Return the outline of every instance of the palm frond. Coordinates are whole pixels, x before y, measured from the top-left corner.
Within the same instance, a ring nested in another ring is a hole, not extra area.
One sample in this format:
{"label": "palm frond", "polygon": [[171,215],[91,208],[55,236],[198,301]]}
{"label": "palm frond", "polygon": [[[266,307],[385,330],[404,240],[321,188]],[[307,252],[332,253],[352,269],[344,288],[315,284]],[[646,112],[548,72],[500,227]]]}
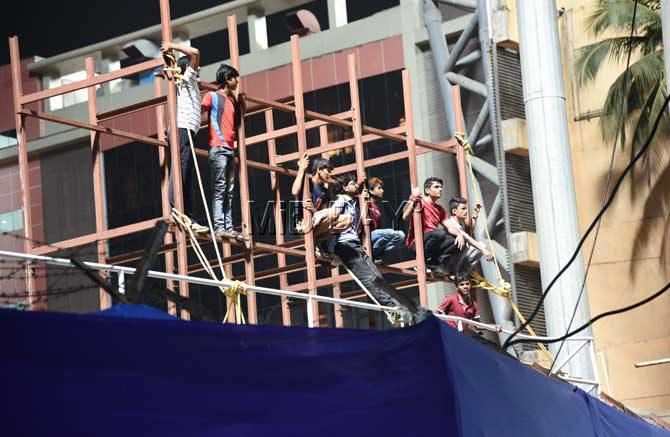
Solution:
{"label": "palm frond", "polygon": [[[624,119],[628,126],[632,126],[637,120],[635,112],[640,110],[651,91],[664,79],[662,53],[656,52],[644,56],[630,66],[628,85],[626,91],[622,90],[625,72],[621,73],[609,88],[604,104],[600,124],[602,138],[607,142],[614,139],[622,111]],[[625,129],[622,129],[618,134],[625,145]],[[621,104],[623,98],[624,103],[623,108]]]}
{"label": "palm frond", "polygon": [[577,56],[575,62],[575,69],[579,86],[584,85],[594,80],[606,61],[618,63],[622,62],[626,59],[629,49],[632,45],[632,50],[643,47],[646,43],[645,37],[614,37],[602,40],[577,49]]}
{"label": "palm frond", "polygon": [[[594,11],[586,20],[586,24],[590,27],[592,32],[596,36],[608,31],[619,33],[624,32],[629,34],[635,6],[635,0],[600,0]],[[654,23],[660,23],[660,13],[648,2],[638,2],[635,24],[636,34],[642,34],[644,29],[654,26]]]}

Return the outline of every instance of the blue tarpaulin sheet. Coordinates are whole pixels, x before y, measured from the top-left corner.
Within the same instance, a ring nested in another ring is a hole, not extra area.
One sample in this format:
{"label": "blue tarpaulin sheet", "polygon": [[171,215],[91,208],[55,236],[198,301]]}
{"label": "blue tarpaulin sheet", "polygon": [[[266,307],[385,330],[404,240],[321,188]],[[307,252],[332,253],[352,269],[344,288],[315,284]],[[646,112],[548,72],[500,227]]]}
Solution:
{"label": "blue tarpaulin sheet", "polygon": [[381,331],[363,330],[290,328],[267,326],[238,326],[163,320],[1,310],[0,330],[3,334],[0,365],[3,377],[2,435],[135,436],[527,436],[668,436],[664,431],[619,412],[571,386],[550,379],[504,355],[463,336],[433,317],[414,327]]}

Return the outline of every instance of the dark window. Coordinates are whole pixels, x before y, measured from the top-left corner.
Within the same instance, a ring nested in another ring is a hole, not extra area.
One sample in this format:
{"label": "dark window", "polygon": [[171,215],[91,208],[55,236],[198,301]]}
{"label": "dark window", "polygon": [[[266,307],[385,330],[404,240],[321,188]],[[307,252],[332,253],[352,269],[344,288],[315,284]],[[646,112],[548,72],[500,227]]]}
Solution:
{"label": "dark window", "polygon": [[399,0],[378,0],[372,1],[346,0],[347,14],[347,18],[348,22],[351,22],[362,19],[384,10],[399,6],[400,2]]}
{"label": "dark window", "polygon": [[[191,39],[191,45],[200,51],[200,65],[204,66],[215,63],[219,63],[230,58],[229,37],[228,28],[223,30],[211,33],[195,38]],[[250,52],[249,42],[248,27],[247,22],[238,24],[237,28],[238,38],[238,46],[239,54],[243,55]]]}
{"label": "dark window", "polygon": [[45,153],[40,160],[44,222],[44,234],[47,242],[56,242],[95,232],[92,171],[90,146],[87,142],[78,144],[49,153]]}
{"label": "dark window", "polygon": [[[158,158],[158,149],[154,146],[142,143],[134,142],[104,152],[106,201],[108,229],[111,229],[162,216],[160,187],[161,175]],[[112,256],[129,251],[141,249],[147,244],[148,233],[139,233],[112,240],[109,245]]]}

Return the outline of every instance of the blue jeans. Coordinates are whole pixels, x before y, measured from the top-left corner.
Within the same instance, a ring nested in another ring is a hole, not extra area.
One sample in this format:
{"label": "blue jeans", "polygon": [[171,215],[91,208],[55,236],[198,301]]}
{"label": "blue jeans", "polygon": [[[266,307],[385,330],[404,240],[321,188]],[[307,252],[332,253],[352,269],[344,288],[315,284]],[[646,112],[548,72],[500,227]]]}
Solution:
{"label": "blue jeans", "polygon": [[389,254],[396,250],[400,249],[405,238],[405,234],[402,230],[384,229],[376,229],[371,232],[371,244],[374,259],[378,259],[385,255]]}
{"label": "blue jeans", "polygon": [[233,230],[232,213],[232,206],[235,178],[235,153],[232,149],[220,147],[210,147],[208,158],[211,172],[211,177],[213,186],[212,203],[212,212],[213,226],[215,231],[222,230]]}

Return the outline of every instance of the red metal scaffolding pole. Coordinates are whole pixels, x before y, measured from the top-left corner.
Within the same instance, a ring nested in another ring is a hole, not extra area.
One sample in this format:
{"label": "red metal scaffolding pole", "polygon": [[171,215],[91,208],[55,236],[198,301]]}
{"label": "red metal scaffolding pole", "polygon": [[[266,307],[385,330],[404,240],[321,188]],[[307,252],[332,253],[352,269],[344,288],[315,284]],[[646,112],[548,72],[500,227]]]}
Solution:
{"label": "red metal scaffolding pole", "polygon": [[[171,208],[169,200],[169,169],[167,152],[165,148],[159,146],[158,150],[159,156],[159,164],[161,168],[161,201],[162,213],[164,217],[170,217],[171,213]],[[163,105],[157,105],[155,111],[156,116],[157,136],[160,141],[166,141],[165,122],[165,113]],[[166,272],[174,273],[174,255],[172,251],[165,251],[165,266]],[[161,81],[154,79],[154,96],[157,98],[163,96],[161,84]],[[164,239],[164,244],[169,245],[173,243],[174,238],[172,233],[166,232]],[[168,312],[176,314],[176,308],[173,302],[168,301]],[[175,292],[175,287],[174,281],[169,280],[166,283],[168,290]]]}
{"label": "red metal scaffolding pole", "polygon": [[[100,147],[100,133],[92,130],[90,134],[93,188],[95,223],[96,233],[100,233],[104,231],[106,226],[105,221],[103,182],[102,155]],[[96,87],[93,85],[87,88],[88,100],[88,120],[90,124],[97,126],[98,122],[97,117],[97,104]],[[103,310],[112,307],[111,296],[101,287],[99,291],[100,301],[100,309]],[[107,242],[99,239],[96,245],[98,262],[103,264],[106,259],[106,254]],[[89,80],[95,78],[95,60],[91,57],[87,57],[85,61],[86,73]]]}
{"label": "red metal scaffolding pole", "polygon": [[[299,39],[296,34],[291,37],[291,52],[292,66],[293,86],[295,105],[295,114],[297,130],[297,139],[299,156],[301,156],[307,151],[305,121],[305,114],[303,94],[302,72]],[[317,277],[316,272],[316,267],[315,244],[313,231],[305,233],[305,247],[307,267],[307,273],[308,293],[314,295],[318,295],[318,290],[316,286]],[[315,326],[319,326],[320,322],[319,311],[319,306],[317,301],[312,301],[312,313],[314,317]],[[310,188],[308,183],[303,183],[303,198],[310,198]],[[303,219],[306,223],[311,223],[312,215],[309,211],[304,210]]]}
{"label": "red metal scaffolding pole", "polygon": [[[169,130],[169,136],[173,190],[173,201],[175,208],[184,213],[183,193],[180,158],[180,148],[177,124],[176,87],[175,89],[174,78],[171,76],[167,78],[167,110]],[[176,232],[177,248],[177,270],[180,275],[187,275],[188,262],[187,261],[187,248],[185,236],[183,232]],[[171,19],[169,0],[160,0],[160,8],[162,35],[163,41],[172,41]],[[188,283],[184,281],[179,281],[179,294],[184,297],[189,297]],[[181,317],[184,319],[190,319],[190,314],[185,310],[181,310]]]}
{"label": "red metal scaffolding pole", "polygon": [[[29,186],[28,158],[26,146],[25,117],[21,114],[23,106],[21,102],[23,95],[21,71],[21,63],[18,39],[16,36],[9,38],[13,98],[15,117],[19,170],[21,193],[21,205],[23,210],[24,222],[24,250],[30,254],[33,246],[33,236],[31,202]],[[35,282],[26,265],[26,286],[29,297],[29,307],[32,311],[34,303],[32,295],[35,291]]]}
{"label": "red metal scaffolding pole", "polygon": [[[409,163],[410,183],[412,187],[420,187],[417,172],[416,145],[414,136],[413,115],[413,109],[411,95],[411,90],[409,72],[403,69],[402,76],[405,116],[407,132],[407,143]],[[415,210],[412,215],[414,235],[415,235],[415,249],[416,253],[419,290],[419,297],[421,306],[427,307],[427,284],[426,269],[424,253],[422,225],[420,214]]]}
{"label": "red metal scaffolding pole", "polygon": [[[279,176],[275,172],[271,172],[271,181],[274,198],[275,242],[279,245],[284,243],[284,231],[282,209],[283,204],[279,180]],[[286,326],[290,326],[291,320],[289,301],[286,296],[281,296],[282,323]],[[276,165],[276,143],[275,139],[269,139],[267,142],[269,161],[270,165]],[[274,119],[272,109],[265,109],[265,116],[266,132],[270,133],[274,132]],[[277,253],[277,259],[278,269],[286,268],[286,255],[282,253]],[[288,277],[286,273],[279,275],[280,289],[285,290],[288,286]]]}
{"label": "red metal scaffolding pole", "polygon": [[[247,153],[245,139],[244,114],[242,114],[241,121],[238,131],[238,136],[237,140],[238,144],[239,162],[240,198],[242,222],[242,232],[246,234],[248,238],[245,243],[245,271],[246,283],[253,286],[255,282],[255,271],[253,255],[253,241],[250,206],[250,200],[248,180],[248,170]],[[228,22],[229,42],[230,48],[231,62],[233,67],[240,71],[236,16],[228,16]],[[252,324],[257,324],[257,317],[256,294],[251,292],[247,297],[248,322]],[[244,89],[243,85],[244,81],[240,78],[238,85],[238,92],[242,93]]]}

